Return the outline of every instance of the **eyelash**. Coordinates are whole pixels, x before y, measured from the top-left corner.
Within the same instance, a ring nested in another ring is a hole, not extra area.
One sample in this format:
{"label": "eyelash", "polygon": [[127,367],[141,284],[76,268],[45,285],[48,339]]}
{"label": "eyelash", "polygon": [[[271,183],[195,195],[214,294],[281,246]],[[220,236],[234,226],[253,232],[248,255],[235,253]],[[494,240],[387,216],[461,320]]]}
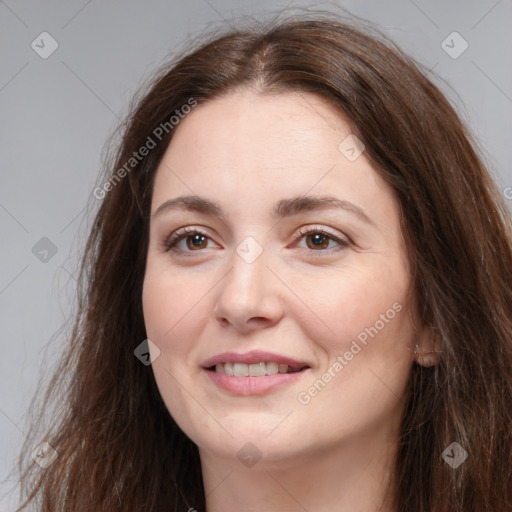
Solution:
{"label": "eyelash", "polygon": [[[194,252],[201,252],[201,249],[194,251],[177,249],[176,246],[181,240],[185,239],[189,236],[198,234],[210,239],[207,233],[198,228],[192,227],[185,227],[175,232],[165,239],[162,243],[165,252],[171,252],[188,256],[192,256]],[[322,228],[309,227],[300,229],[294,240],[299,240],[309,234],[320,234],[339,244],[339,246],[334,248],[317,250],[306,248],[304,249],[311,253],[315,256],[322,256],[322,253],[330,253],[345,249],[350,243],[346,240],[338,237]]]}

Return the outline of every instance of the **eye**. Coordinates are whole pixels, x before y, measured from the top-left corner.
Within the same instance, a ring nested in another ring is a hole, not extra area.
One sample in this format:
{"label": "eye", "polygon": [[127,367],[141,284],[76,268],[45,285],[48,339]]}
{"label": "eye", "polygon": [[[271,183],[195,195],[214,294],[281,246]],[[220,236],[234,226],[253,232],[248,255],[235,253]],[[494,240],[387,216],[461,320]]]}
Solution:
{"label": "eye", "polygon": [[[191,227],[187,227],[178,230],[165,239],[162,244],[166,252],[187,253],[194,252],[206,248],[208,243],[209,237],[205,232],[197,228]],[[185,248],[178,246],[183,240],[185,243]]]}
{"label": "eye", "polygon": [[[304,238],[306,249],[310,249],[313,252],[319,252],[323,253],[328,252],[335,252],[343,249],[349,245],[348,241],[333,234],[322,228],[313,227],[309,227],[299,230],[298,236],[300,239]],[[330,242],[334,242],[338,245],[334,247],[329,247]]]}
{"label": "eye", "polygon": [[[208,242],[210,239],[207,233],[195,227],[185,227],[173,233],[162,242],[165,251],[189,255],[193,252],[197,252],[208,247]],[[300,229],[297,238],[305,240],[306,245],[305,249],[315,253],[335,252],[340,250],[349,245],[348,241],[333,234],[322,228],[311,227]],[[334,247],[328,247],[333,242],[338,245]],[[184,241],[184,247],[179,245]]]}

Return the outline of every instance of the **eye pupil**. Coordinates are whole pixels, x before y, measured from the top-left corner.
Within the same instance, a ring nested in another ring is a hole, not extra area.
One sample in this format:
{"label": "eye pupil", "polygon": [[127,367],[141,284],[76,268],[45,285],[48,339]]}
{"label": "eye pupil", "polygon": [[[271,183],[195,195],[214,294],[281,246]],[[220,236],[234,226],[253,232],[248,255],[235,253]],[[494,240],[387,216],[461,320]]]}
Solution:
{"label": "eye pupil", "polygon": [[313,247],[318,248],[326,248],[329,244],[329,240],[327,236],[326,238],[326,235],[319,233],[316,234],[307,236],[307,239],[312,239],[313,245]]}
{"label": "eye pupil", "polygon": [[[202,245],[206,239],[205,235],[197,234],[196,235],[190,236],[187,239],[187,245],[189,249],[198,248],[202,248]],[[191,238],[193,242],[189,243],[189,241]]]}

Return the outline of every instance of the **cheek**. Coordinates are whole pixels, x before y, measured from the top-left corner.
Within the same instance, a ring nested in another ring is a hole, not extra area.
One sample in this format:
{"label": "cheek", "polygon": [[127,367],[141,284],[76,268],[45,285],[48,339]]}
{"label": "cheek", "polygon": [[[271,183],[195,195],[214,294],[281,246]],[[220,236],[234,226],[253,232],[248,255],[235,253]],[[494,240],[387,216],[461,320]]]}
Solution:
{"label": "cheek", "polygon": [[161,265],[152,264],[149,260],[144,281],[142,298],[144,318],[148,336],[156,341],[165,342],[173,333],[179,324],[187,321],[187,316],[194,313],[194,305],[200,301],[201,292],[204,296],[204,287],[196,292],[192,280],[189,275],[185,280],[183,273],[173,272]]}
{"label": "cheek", "polygon": [[[144,319],[148,338],[159,347],[160,353],[151,365],[156,382],[162,398],[169,412],[184,431],[188,432],[198,429],[207,428],[206,421],[196,408],[195,402],[190,400],[190,396],[187,391],[194,388],[190,380],[194,373],[187,362],[194,347],[193,341],[199,334],[201,327],[196,315],[201,314],[201,303],[196,295],[190,292],[190,278],[187,279],[187,283],[181,282],[179,276],[167,269],[148,266],[144,281],[142,297]],[[191,425],[191,418],[195,419]]]}
{"label": "cheek", "polygon": [[172,299],[171,295],[165,283],[152,273],[146,273],[143,286],[142,303],[147,335],[153,341],[157,343],[163,338],[166,331],[172,327],[174,310],[168,308],[169,303]]}
{"label": "cheek", "polygon": [[176,383],[164,373],[164,369],[179,377],[180,382],[188,381],[201,358],[199,341],[211,315],[212,304],[207,294],[213,286],[205,272],[185,272],[171,268],[159,262],[153,266],[148,265],[144,281],[142,298],[144,319],[148,338],[157,345],[161,355],[153,366],[154,373],[159,381],[165,378],[166,384],[162,389],[175,388]]}
{"label": "cheek", "polygon": [[402,329],[402,317],[404,317],[407,283],[403,271],[387,268],[385,272],[377,268],[366,267],[361,269],[349,268],[339,272],[335,277],[331,274],[324,279],[317,276],[300,280],[300,287],[297,291],[297,296],[307,298],[304,302],[311,311],[310,320],[302,323],[308,330],[308,338],[321,341],[326,350],[340,352],[348,349],[352,341],[359,338],[362,342],[369,337],[368,331],[375,333],[375,327],[379,332],[381,344],[398,343],[397,335]]}
{"label": "cheek", "polygon": [[[408,349],[411,336],[411,326],[408,318],[404,284],[397,280],[393,280],[370,273],[365,276],[358,274],[326,287],[324,299],[318,296],[322,321],[316,319],[308,328],[307,337],[320,345],[325,355],[322,366],[310,380],[305,382],[296,398],[299,408],[297,412],[312,417],[321,417],[326,424],[338,426],[341,432],[362,432],[366,429],[372,429],[398,417],[394,413],[399,410],[411,369],[411,353]],[[330,297],[330,301],[325,300],[325,296]],[[330,327],[328,331],[324,322]]]}

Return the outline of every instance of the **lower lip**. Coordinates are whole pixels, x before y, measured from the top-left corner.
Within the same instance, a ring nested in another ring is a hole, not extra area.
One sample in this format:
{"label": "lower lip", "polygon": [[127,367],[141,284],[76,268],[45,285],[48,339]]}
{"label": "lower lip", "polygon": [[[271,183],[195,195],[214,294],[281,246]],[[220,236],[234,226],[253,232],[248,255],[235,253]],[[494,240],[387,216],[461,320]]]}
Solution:
{"label": "lower lip", "polygon": [[236,377],[210,370],[203,370],[216,386],[223,390],[235,395],[247,396],[250,395],[261,395],[291,384],[301,378],[308,370],[292,373],[253,377]]}

